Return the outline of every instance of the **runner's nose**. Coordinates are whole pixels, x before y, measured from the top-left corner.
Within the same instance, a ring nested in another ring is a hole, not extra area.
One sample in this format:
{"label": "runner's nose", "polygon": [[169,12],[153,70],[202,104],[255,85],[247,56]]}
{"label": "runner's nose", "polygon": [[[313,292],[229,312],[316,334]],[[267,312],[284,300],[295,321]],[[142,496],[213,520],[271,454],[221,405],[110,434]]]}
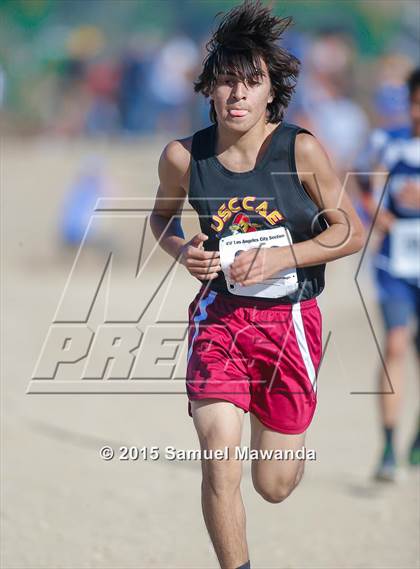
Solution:
{"label": "runner's nose", "polygon": [[246,87],[243,82],[237,81],[234,86],[232,90],[232,96],[237,100],[243,99],[246,98]]}

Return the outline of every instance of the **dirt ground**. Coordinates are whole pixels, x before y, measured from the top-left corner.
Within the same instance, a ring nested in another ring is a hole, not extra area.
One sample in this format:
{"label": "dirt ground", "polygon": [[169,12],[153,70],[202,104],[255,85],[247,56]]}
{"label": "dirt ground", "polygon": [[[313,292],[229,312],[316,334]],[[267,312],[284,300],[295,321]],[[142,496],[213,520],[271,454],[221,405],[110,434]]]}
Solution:
{"label": "dirt ground", "polygon": [[[200,465],[198,461],[140,460],[134,461],[102,460],[98,449],[107,444],[117,449],[121,446],[198,449],[198,441],[187,408],[182,379],[186,343],[179,353],[178,381],[169,381],[171,393],[55,393],[61,378],[54,379],[50,394],[27,392],[37,382],[31,378],[73,264],[75,252],[64,250],[57,239],[58,218],[64,195],[84,156],[101,155],[113,186],[112,195],[127,198],[153,198],[157,181],[156,165],[164,140],[89,143],[38,140],[5,142],[2,149],[2,310],[3,315],[2,354],[2,566],[6,568],[109,568],[212,569],[218,567],[202,518],[200,502]],[[303,481],[284,503],[275,505],[265,502],[252,488],[249,463],[245,462],[242,489],[247,512],[247,531],[253,567],[257,569],[418,568],[419,564],[419,474],[406,466],[407,448],[415,426],[419,401],[414,354],[411,349],[407,363],[403,413],[397,440],[402,476],[396,485],[377,485],[370,479],[381,447],[374,379],[380,361],[369,322],[356,288],[354,277],[361,254],[331,264],[327,270],[327,288],[319,300],[324,317],[324,342],[330,336],[319,377],[318,408],[307,437],[307,447],[316,450],[317,459],[307,463]],[[175,274],[165,312],[165,321],[185,320],[185,312],[199,285],[183,269]],[[374,330],[381,342],[382,330],[369,271],[369,259],[364,259],[358,279]],[[101,262],[88,262],[73,285],[71,312],[82,301]],[[137,248],[138,234],[116,235],[122,258],[129,264],[133,240]],[[141,278],[152,287],[168,257],[158,255]],[[115,290],[123,290],[124,267],[115,271]],[[72,366],[68,379],[73,389],[81,367]],[[249,445],[249,419],[247,415],[243,445]],[[190,221],[185,224],[186,234],[192,236],[195,225]],[[146,235],[146,252],[151,250],[152,238]],[[129,301],[122,294],[121,301],[130,310]],[[158,294],[153,306],[162,301]]]}

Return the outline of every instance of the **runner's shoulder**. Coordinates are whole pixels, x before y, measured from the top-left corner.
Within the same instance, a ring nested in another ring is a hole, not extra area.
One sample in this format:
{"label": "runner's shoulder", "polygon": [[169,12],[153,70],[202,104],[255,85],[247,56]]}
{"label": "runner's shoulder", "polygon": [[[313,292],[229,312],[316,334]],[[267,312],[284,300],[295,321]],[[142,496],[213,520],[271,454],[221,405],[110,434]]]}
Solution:
{"label": "runner's shoulder", "polygon": [[169,142],[164,148],[160,159],[169,164],[167,165],[175,170],[184,170],[188,169],[190,163],[191,157],[192,136],[182,139],[176,139]]}
{"label": "runner's shoulder", "polygon": [[163,149],[159,162],[159,173],[160,177],[169,180],[182,182],[188,174],[191,160],[191,154],[192,136],[182,139],[176,139],[169,142]]}
{"label": "runner's shoulder", "polygon": [[302,170],[324,162],[328,157],[328,156],[321,142],[313,135],[306,132],[298,132],[296,136],[295,145],[295,157],[297,165],[299,165]]}

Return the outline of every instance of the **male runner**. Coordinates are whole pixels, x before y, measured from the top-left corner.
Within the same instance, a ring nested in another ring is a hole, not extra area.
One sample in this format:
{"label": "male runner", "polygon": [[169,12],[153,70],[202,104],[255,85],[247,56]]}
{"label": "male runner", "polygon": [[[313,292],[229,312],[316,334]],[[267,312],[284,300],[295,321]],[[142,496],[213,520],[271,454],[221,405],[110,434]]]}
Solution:
{"label": "male runner", "polygon": [[[151,220],[152,229],[162,248],[182,263],[203,285],[190,305],[187,378],[188,405],[203,450],[230,448],[229,460],[202,460],[202,506],[205,522],[222,569],[250,568],[245,528],[245,513],[240,491],[242,463],[234,458],[234,448],[240,446],[244,414],[251,412],[251,449],[301,449],[316,406],[316,377],[321,355],[321,317],[316,298],[324,288],[324,263],[361,250],[364,231],[321,145],[312,134],[282,120],[295,86],[300,62],[279,46],[278,40],[291,20],[276,17],[259,2],[245,2],[225,15],[207,47],[208,53],[194,90],[210,97],[212,125],[186,139],[171,141],[164,150],[159,165],[160,183]],[[285,499],[301,480],[304,464],[302,460],[253,460],[252,477],[256,490],[269,502],[278,503]],[[186,197],[199,215],[201,231],[187,242],[178,219]]]}
{"label": "male runner", "polygon": [[[420,67],[413,71],[408,80],[410,103],[410,132],[408,137],[391,138],[385,145],[377,172],[384,172],[387,177],[384,191],[383,176],[373,176],[373,188],[368,207],[373,218],[383,192],[383,199],[375,221],[375,228],[383,234],[382,242],[374,259],[376,283],[381,311],[386,330],[384,364],[379,377],[380,407],[384,444],[375,475],[378,480],[395,481],[397,473],[397,464],[393,438],[399,415],[404,375],[404,364],[409,342],[411,324],[414,319],[417,330],[414,336],[417,353],[420,353],[420,161]],[[420,465],[420,416],[409,452],[409,462],[413,465]]]}

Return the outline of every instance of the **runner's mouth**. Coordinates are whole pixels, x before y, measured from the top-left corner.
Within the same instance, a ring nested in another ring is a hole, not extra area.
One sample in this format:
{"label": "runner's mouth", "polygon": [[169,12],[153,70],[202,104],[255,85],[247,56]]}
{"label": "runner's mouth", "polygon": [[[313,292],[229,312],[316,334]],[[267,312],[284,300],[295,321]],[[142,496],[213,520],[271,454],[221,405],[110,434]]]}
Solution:
{"label": "runner's mouth", "polygon": [[235,118],[241,118],[247,115],[248,113],[248,111],[244,109],[229,109],[228,112],[229,116]]}

